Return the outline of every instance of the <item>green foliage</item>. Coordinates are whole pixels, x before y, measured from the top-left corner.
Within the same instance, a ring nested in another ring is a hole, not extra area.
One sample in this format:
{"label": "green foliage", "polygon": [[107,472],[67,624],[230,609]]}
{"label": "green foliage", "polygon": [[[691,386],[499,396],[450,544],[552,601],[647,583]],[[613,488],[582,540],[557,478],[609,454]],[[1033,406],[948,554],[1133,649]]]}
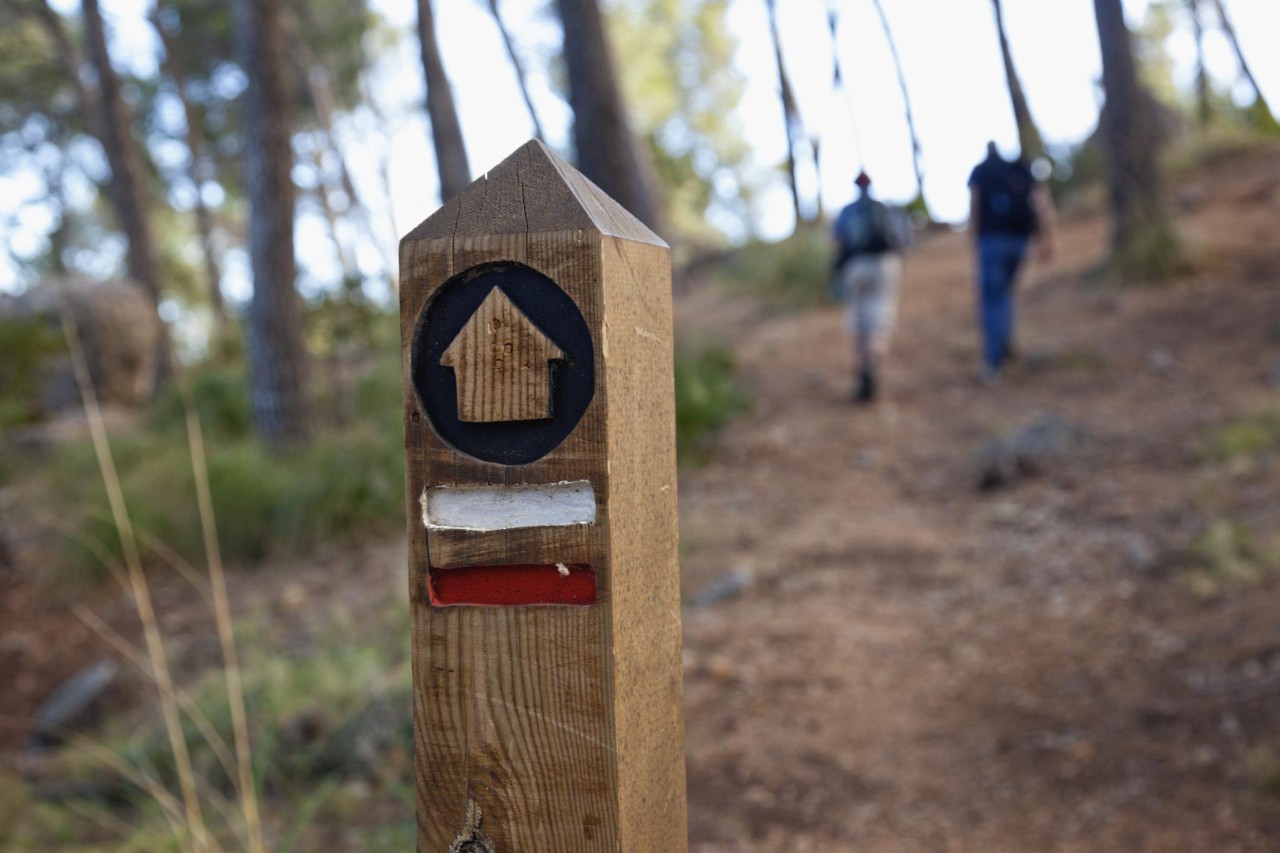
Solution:
{"label": "green foliage", "polygon": [[349,415],[363,419],[367,423],[374,424],[378,433],[389,440],[393,439],[398,450],[403,446],[403,435],[402,378],[398,361],[385,361],[376,369],[370,371],[354,384],[349,398],[351,407]]}
{"label": "green foliage", "polygon": [[[203,144],[203,157],[198,167],[206,184],[216,184],[227,197],[214,210],[219,232],[234,232],[247,215],[242,196],[241,156],[243,144],[239,102],[246,84],[237,53],[234,5],[220,0],[160,0],[155,16],[186,81],[180,92],[169,63],[161,64],[161,75],[134,82],[141,94],[138,106],[139,118],[147,127],[151,151],[187,149],[186,122],[174,120],[177,95],[191,105]],[[364,40],[378,20],[365,0],[297,0],[287,5],[285,25],[295,48],[290,58],[293,131],[315,130],[323,124],[310,83],[321,81],[332,111],[351,110],[361,102],[360,83],[367,60]],[[152,217],[165,274],[167,294],[193,305],[205,304],[207,284],[191,214],[166,206],[157,208]],[[161,175],[174,199],[192,192],[186,162],[170,158]],[[300,183],[310,189],[336,176],[315,174],[311,157],[302,157],[296,174],[311,176]],[[311,135],[295,137],[295,147],[317,144]]]}
{"label": "green foliage", "polygon": [[[198,84],[191,89],[206,98],[224,97],[228,89],[217,86],[217,78],[227,73],[230,65],[235,62],[235,25],[233,5],[217,0],[161,0],[155,5],[160,21],[181,58],[184,74],[188,81]],[[204,91],[206,87],[223,91]]]}
{"label": "green foliage", "polygon": [[[251,430],[251,415],[248,400],[247,378],[242,368],[230,366],[212,366],[193,371],[186,381],[207,441],[246,438]],[[181,395],[176,387],[168,386],[153,402],[147,414],[150,428],[160,433],[178,435],[185,429],[186,412]]]}
{"label": "green foliage", "polygon": [[309,351],[321,357],[368,352],[393,352],[398,349],[400,333],[398,315],[378,308],[363,295],[358,282],[347,281],[341,291],[325,293],[307,305],[307,334]]}
{"label": "green foliage", "polygon": [[1251,105],[1242,111],[1242,117],[1246,125],[1265,136],[1273,138],[1280,135],[1280,122],[1265,99],[1259,94]]}
{"label": "green foliage", "polygon": [[1243,157],[1277,150],[1274,141],[1242,124],[1229,122],[1223,116],[1214,127],[1170,151],[1165,160],[1166,170],[1173,181],[1193,180],[1205,171],[1217,169],[1236,163]]}
{"label": "green foliage", "polygon": [[[1187,107],[1186,100],[1174,82],[1173,60],[1166,45],[1178,26],[1177,16],[1183,11],[1168,0],[1153,0],[1149,4],[1142,25],[1133,32],[1134,51],[1141,83],[1163,104],[1173,107]],[[1178,7],[1186,5],[1179,1]]]}
{"label": "green foliage", "polygon": [[1247,757],[1246,765],[1253,784],[1261,793],[1271,796],[1280,796],[1280,755],[1275,747],[1267,745],[1250,750]]}
{"label": "green foliage", "polygon": [[15,773],[6,768],[0,771],[0,827],[4,827],[4,841],[8,850],[16,850],[64,849],[72,849],[77,840],[76,825],[66,810],[45,802],[41,802]]}
{"label": "green foliage", "polygon": [[[384,765],[357,751],[345,752],[361,734],[352,724],[363,722],[386,730],[365,732],[386,743],[369,745],[401,750],[400,766],[411,766],[412,742],[410,685],[407,648],[387,649],[374,644],[350,643],[335,637],[302,658],[262,649],[261,641],[241,645],[260,650],[245,657],[242,674],[256,776],[262,794],[297,797],[317,780],[328,776],[373,775]],[[174,786],[177,778],[163,722],[158,718],[107,740],[113,751],[134,763],[156,768],[167,783]],[[227,744],[232,741],[231,719],[222,672],[214,670],[192,689],[192,697]],[[226,793],[233,790],[233,781],[198,727],[188,719],[183,729],[195,771],[203,781]],[[407,647],[408,627],[400,624],[395,630],[380,633],[404,639]],[[374,720],[368,716],[370,711],[393,714],[397,720]],[[384,752],[378,757],[391,763],[391,757]]]}
{"label": "green foliage", "polygon": [[675,362],[675,395],[677,450],[680,461],[697,464],[708,459],[716,431],[749,405],[749,398],[735,379],[732,353],[722,345],[704,342],[693,344],[677,342]]}
{"label": "green foliage", "polygon": [[361,96],[358,83],[365,66],[366,58],[363,45],[364,36],[375,28],[377,19],[366,0],[306,0],[292,4],[296,10],[300,32],[298,36],[310,55],[328,71],[337,109],[350,109],[358,104]]}
{"label": "green foliage", "polygon": [[63,350],[61,333],[42,322],[0,317],[0,415],[0,431],[32,421],[39,413],[38,389],[43,365],[50,356]]}
{"label": "green foliage", "polygon": [[193,216],[189,212],[176,210],[168,206],[156,206],[151,213],[152,231],[167,297],[179,300],[186,305],[209,305],[207,278]]}
{"label": "green foliage", "polygon": [[[1174,59],[1169,44],[1181,26],[1190,29],[1192,13],[1184,0],[1153,0],[1149,4],[1142,26],[1134,32],[1134,47],[1141,81],[1160,103],[1172,108],[1185,117],[1190,117],[1198,111],[1193,92],[1179,87],[1175,82]],[[1264,98],[1259,95],[1249,106],[1242,108],[1236,105],[1229,92],[1215,89],[1209,77],[1209,110],[1213,125],[1217,127],[1239,128],[1271,136],[1280,135],[1280,126]]]}
{"label": "green foliage", "polygon": [[609,33],[617,57],[622,89],[636,131],[648,142],[673,228],[682,235],[706,242],[723,242],[723,237],[708,221],[708,210],[737,220],[745,234],[748,230],[750,189],[746,169],[749,146],[732,116],[744,90],[744,81],[732,62],[736,45],[726,21],[728,3],[723,0],[616,0],[607,4]]}
{"label": "green foliage", "polygon": [[932,218],[925,198],[922,192],[918,192],[905,206],[903,209],[913,223],[917,223],[921,228],[932,220]]}
{"label": "green foliage", "polygon": [[[56,46],[47,29],[42,25],[34,8],[24,4],[0,2],[0,135],[23,129],[33,119],[48,122],[41,135],[49,134],[55,124],[59,130],[85,128],[85,119],[71,84],[66,78],[58,56]],[[69,38],[75,38],[76,34],[68,32]]]}
{"label": "green foliage", "polygon": [[759,299],[772,307],[790,311],[800,310],[829,303],[833,253],[830,239],[821,225],[809,225],[797,229],[793,235],[776,243],[751,243],[734,252],[720,275],[720,282],[729,290]]}
{"label": "green foliage", "polygon": [[[368,821],[369,798],[378,797],[376,839],[402,838],[412,827],[413,745],[407,611],[398,607],[371,625],[338,624],[305,653],[274,647],[262,632],[248,627],[238,632],[254,776],[269,831],[281,839],[279,850],[322,849],[324,833],[359,828]],[[59,757],[59,768],[87,797],[74,811],[107,809],[134,832],[110,851],[178,849],[169,830],[149,818],[154,810],[150,795],[85,755],[68,750]],[[205,735],[211,731],[225,744],[233,743],[233,729],[223,673],[215,668],[187,691],[207,722],[203,728],[184,714],[182,732],[202,791],[213,791],[234,802],[234,779]],[[68,807],[51,804],[32,815],[28,795],[19,782],[0,778],[0,821],[25,830],[33,849],[45,849],[57,839],[77,849],[92,837],[92,822],[74,820]],[[155,709],[140,719],[120,719],[99,739],[109,752],[130,765],[146,768],[171,791],[177,790],[177,775],[164,723]],[[211,829],[229,850],[237,847],[231,828],[210,810]],[[366,840],[364,850],[400,849]],[[3,821],[8,814],[25,815],[23,823]],[[351,641],[357,635],[383,639]]]}
{"label": "green foliage", "polygon": [[1096,132],[1077,145],[1062,149],[1055,157],[1055,161],[1062,177],[1055,176],[1049,180],[1047,185],[1055,203],[1060,204],[1066,199],[1079,196],[1084,191],[1096,188],[1101,185],[1105,178],[1105,174],[1099,134]]}
{"label": "green foliage", "polygon": [[1136,231],[1121,246],[1117,246],[1110,261],[1110,268],[1123,282],[1146,283],[1161,282],[1188,271],[1190,267],[1190,261],[1169,222],[1161,220]]}
{"label": "green foliage", "polygon": [[1226,461],[1259,456],[1280,451],[1280,408],[1257,412],[1231,421],[1220,427],[1212,435],[1210,443],[1212,454],[1215,458]]}
{"label": "green foliage", "polygon": [[[1162,161],[1169,186],[1177,186],[1179,182],[1199,179],[1203,172],[1228,165],[1242,157],[1270,150],[1275,145],[1274,136],[1257,126],[1250,117],[1260,109],[1271,116],[1265,105],[1239,108],[1224,95],[1214,100],[1212,124],[1206,129],[1189,135],[1165,151]],[[1066,180],[1054,179],[1049,182],[1049,188],[1056,202],[1100,190],[1106,179],[1106,167],[1099,133],[1095,133],[1057,158],[1059,164],[1070,170]]]}
{"label": "green foliage", "polygon": [[[87,115],[67,70],[68,60],[42,15],[43,0],[36,2],[0,2],[0,177],[13,177],[5,193],[4,206],[11,225],[26,224],[28,211],[50,223],[39,242],[11,240],[8,249],[20,281],[30,284],[44,274],[61,272],[63,259],[57,247],[80,247],[86,244],[69,219],[66,187],[76,180],[94,182],[102,178],[102,167],[94,151],[88,156],[80,143],[88,129]],[[74,50],[82,40],[71,23],[51,13]]]}
{"label": "green foliage", "polygon": [[[403,463],[398,364],[387,358],[351,382],[345,394],[354,412],[375,413],[373,418],[349,419],[344,425],[325,431],[304,447],[282,451],[262,446],[251,433],[244,371],[226,366],[195,371],[190,380],[197,411],[206,434],[207,468],[222,552],[230,562],[250,563],[272,555],[305,553],[325,543],[349,544],[398,529],[403,521]],[[132,520],[138,528],[198,565],[202,562],[203,543],[186,432],[185,411],[176,390],[159,397],[142,426],[112,437],[112,445]],[[118,541],[91,446],[86,442],[60,448],[55,457],[38,460],[41,470],[31,474],[44,479],[51,493],[78,496],[66,509],[85,536],[66,543],[66,563],[79,574],[94,575],[102,571],[99,547],[118,557]]]}
{"label": "green foliage", "polygon": [[1266,575],[1280,568],[1280,545],[1261,541],[1246,525],[1217,517],[1209,523],[1204,532],[1191,543],[1186,555],[1190,566],[1184,580],[1192,593],[1201,598],[1214,598],[1233,587],[1256,583]]}

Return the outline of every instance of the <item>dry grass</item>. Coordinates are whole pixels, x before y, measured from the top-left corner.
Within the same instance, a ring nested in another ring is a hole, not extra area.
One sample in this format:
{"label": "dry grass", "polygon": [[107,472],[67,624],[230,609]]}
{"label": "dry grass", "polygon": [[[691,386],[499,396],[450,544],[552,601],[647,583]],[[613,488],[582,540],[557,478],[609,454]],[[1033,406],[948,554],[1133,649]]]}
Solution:
{"label": "dry grass", "polygon": [[[130,592],[143,629],[145,653],[132,647],[85,608],[79,615],[109,646],[141,668],[146,668],[156,688],[181,794],[181,803],[152,776],[131,765],[107,749],[77,734],[63,733],[69,742],[147,792],[160,807],[182,848],[204,853],[221,848],[207,823],[201,793],[182,728],[182,713],[187,715],[235,782],[239,811],[236,822],[240,824],[246,848],[253,853],[263,853],[266,848],[252,772],[251,754],[238,653],[235,641],[209,483],[203,436],[188,390],[182,389],[191,459],[209,576],[208,584],[224,662],[224,675],[234,738],[234,757],[198,705],[174,684],[139,549],[100,408],[91,382],[74,317],[65,304],[59,304],[60,316],[91,437],[123,557],[123,572],[112,572]],[[231,819],[226,803],[213,800],[213,793],[206,790],[203,796],[216,811]],[[191,575],[194,584],[202,580]],[[174,565],[184,569],[179,559]]]}

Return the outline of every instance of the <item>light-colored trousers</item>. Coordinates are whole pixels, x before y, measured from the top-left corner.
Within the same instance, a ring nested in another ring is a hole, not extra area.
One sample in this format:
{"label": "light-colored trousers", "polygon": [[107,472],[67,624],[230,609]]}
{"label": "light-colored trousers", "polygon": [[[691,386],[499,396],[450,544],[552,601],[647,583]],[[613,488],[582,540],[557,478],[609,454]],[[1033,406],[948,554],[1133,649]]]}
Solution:
{"label": "light-colored trousers", "polygon": [[903,269],[902,256],[895,252],[886,252],[881,254],[856,257],[848,261],[840,271],[843,295],[848,311],[849,329],[861,340],[869,341],[890,335],[896,319],[898,295]]}

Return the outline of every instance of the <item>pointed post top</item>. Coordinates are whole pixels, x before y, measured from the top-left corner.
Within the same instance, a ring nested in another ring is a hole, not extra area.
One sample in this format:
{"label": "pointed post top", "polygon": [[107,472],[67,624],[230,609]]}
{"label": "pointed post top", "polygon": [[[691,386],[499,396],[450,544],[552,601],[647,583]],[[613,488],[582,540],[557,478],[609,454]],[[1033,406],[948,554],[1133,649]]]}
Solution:
{"label": "pointed post top", "polygon": [[667,247],[666,242],[541,141],[530,140],[487,173],[476,180],[405,236],[404,242],[444,238],[510,233],[531,233],[582,230],[592,230],[607,236]]}

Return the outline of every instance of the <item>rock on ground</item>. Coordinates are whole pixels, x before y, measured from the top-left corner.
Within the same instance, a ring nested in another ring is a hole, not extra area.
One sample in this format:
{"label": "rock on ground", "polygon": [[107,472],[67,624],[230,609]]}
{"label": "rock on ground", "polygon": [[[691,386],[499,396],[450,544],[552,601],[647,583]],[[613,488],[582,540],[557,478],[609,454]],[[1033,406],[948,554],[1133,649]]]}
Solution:
{"label": "rock on ground", "polygon": [[986,490],[1008,485],[1020,477],[1031,475],[1041,470],[1048,461],[1065,453],[1079,438],[1082,430],[1053,414],[1046,414],[983,445],[977,453],[979,472],[979,488]]}
{"label": "rock on ground", "polygon": [[[155,354],[160,329],[159,320],[148,298],[138,286],[122,281],[100,281],[80,276],[47,280],[17,296],[0,298],[0,319],[41,324],[51,329],[59,341],[62,336],[58,308],[60,298],[68,305],[80,337],[93,384],[100,403],[136,406],[149,400],[154,388]],[[70,359],[61,346],[43,360],[36,384],[35,399],[29,401],[39,415],[50,415],[80,408],[81,402]]]}

